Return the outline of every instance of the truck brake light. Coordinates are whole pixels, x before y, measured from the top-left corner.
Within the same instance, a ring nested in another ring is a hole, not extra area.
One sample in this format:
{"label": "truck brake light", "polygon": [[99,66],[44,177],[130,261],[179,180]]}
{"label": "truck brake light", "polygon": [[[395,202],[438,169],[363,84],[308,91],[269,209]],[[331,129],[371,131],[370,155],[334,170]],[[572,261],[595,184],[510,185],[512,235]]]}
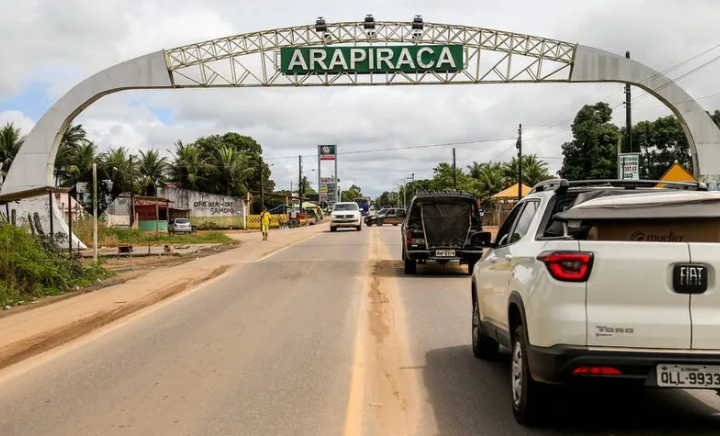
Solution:
{"label": "truck brake light", "polygon": [[407,245],[411,245],[412,243],[412,239],[413,231],[409,229],[406,232],[406,241]]}
{"label": "truck brake light", "polygon": [[593,253],[585,252],[551,252],[544,252],[537,256],[537,259],[543,262],[553,278],[560,281],[573,282],[582,282],[587,281],[592,268],[593,258]]}

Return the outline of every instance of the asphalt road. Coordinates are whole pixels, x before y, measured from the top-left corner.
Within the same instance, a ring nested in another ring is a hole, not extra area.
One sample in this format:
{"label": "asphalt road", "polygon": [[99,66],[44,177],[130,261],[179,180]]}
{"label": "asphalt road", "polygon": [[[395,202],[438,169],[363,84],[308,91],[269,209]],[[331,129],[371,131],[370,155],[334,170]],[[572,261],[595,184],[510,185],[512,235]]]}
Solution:
{"label": "asphalt road", "polygon": [[551,400],[558,404],[553,429],[529,430],[515,424],[510,413],[508,356],[493,364],[473,359],[470,349],[470,309],[469,278],[461,268],[420,267],[418,276],[405,277],[401,270],[398,227],[386,227],[321,234],[257,262],[247,264],[216,281],[160,305],[63,349],[37,358],[0,377],[0,434],[17,436],[60,435],[175,435],[329,435],[418,435],[606,435],[717,435],[720,431],[720,402],[714,394],[703,392],[569,392]]}

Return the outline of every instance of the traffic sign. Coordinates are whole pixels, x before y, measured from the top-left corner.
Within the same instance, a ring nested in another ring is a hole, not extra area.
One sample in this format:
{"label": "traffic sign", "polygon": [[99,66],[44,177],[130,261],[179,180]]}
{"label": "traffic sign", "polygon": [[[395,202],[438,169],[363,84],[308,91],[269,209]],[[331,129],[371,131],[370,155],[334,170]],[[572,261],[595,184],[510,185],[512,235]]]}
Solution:
{"label": "traffic sign", "polygon": [[623,153],[618,155],[618,171],[619,179],[624,180],[640,180],[639,169],[640,153]]}

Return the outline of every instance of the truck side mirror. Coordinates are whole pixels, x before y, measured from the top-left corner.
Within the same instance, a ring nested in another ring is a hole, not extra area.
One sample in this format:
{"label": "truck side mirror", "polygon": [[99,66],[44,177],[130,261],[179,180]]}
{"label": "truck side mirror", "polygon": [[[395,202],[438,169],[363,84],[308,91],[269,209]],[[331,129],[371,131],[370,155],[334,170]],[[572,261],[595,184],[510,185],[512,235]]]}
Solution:
{"label": "truck side mirror", "polygon": [[484,231],[480,231],[482,232],[477,232],[471,235],[470,241],[472,246],[487,248],[492,248],[492,236],[490,232]]}

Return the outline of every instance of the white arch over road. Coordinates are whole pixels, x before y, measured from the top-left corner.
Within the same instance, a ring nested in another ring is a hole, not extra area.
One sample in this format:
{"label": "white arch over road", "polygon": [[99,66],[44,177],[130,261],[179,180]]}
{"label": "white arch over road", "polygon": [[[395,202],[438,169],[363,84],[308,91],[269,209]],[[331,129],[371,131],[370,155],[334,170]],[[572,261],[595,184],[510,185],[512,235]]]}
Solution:
{"label": "white arch over road", "polygon": [[[174,89],[194,87],[249,87],[372,86],[538,82],[565,82],[569,83],[606,82],[630,83],[643,89],[663,102],[678,118],[687,136],[693,158],[694,176],[712,185],[720,179],[720,131],[702,107],[678,85],[660,73],[638,62],[603,50],[551,39],[481,28],[431,23],[425,23],[422,32],[413,31],[411,22],[377,22],[374,36],[369,38],[361,22],[328,23],[326,33],[318,33],[312,25],[256,32],[217,39],[152,53],[118,64],[96,74],[78,84],[58,100],[42,117],[29,134],[14,161],[0,192],[0,197],[28,195],[54,185],[54,163],[62,136],[74,118],[90,105],[105,95],[130,89]],[[345,73],[284,75],[280,71],[279,50],[284,47],[318,46],[338,44],[400,44],[458,44],[464,47],[464,70],[451,73],[379,73],[362,75]]]}

